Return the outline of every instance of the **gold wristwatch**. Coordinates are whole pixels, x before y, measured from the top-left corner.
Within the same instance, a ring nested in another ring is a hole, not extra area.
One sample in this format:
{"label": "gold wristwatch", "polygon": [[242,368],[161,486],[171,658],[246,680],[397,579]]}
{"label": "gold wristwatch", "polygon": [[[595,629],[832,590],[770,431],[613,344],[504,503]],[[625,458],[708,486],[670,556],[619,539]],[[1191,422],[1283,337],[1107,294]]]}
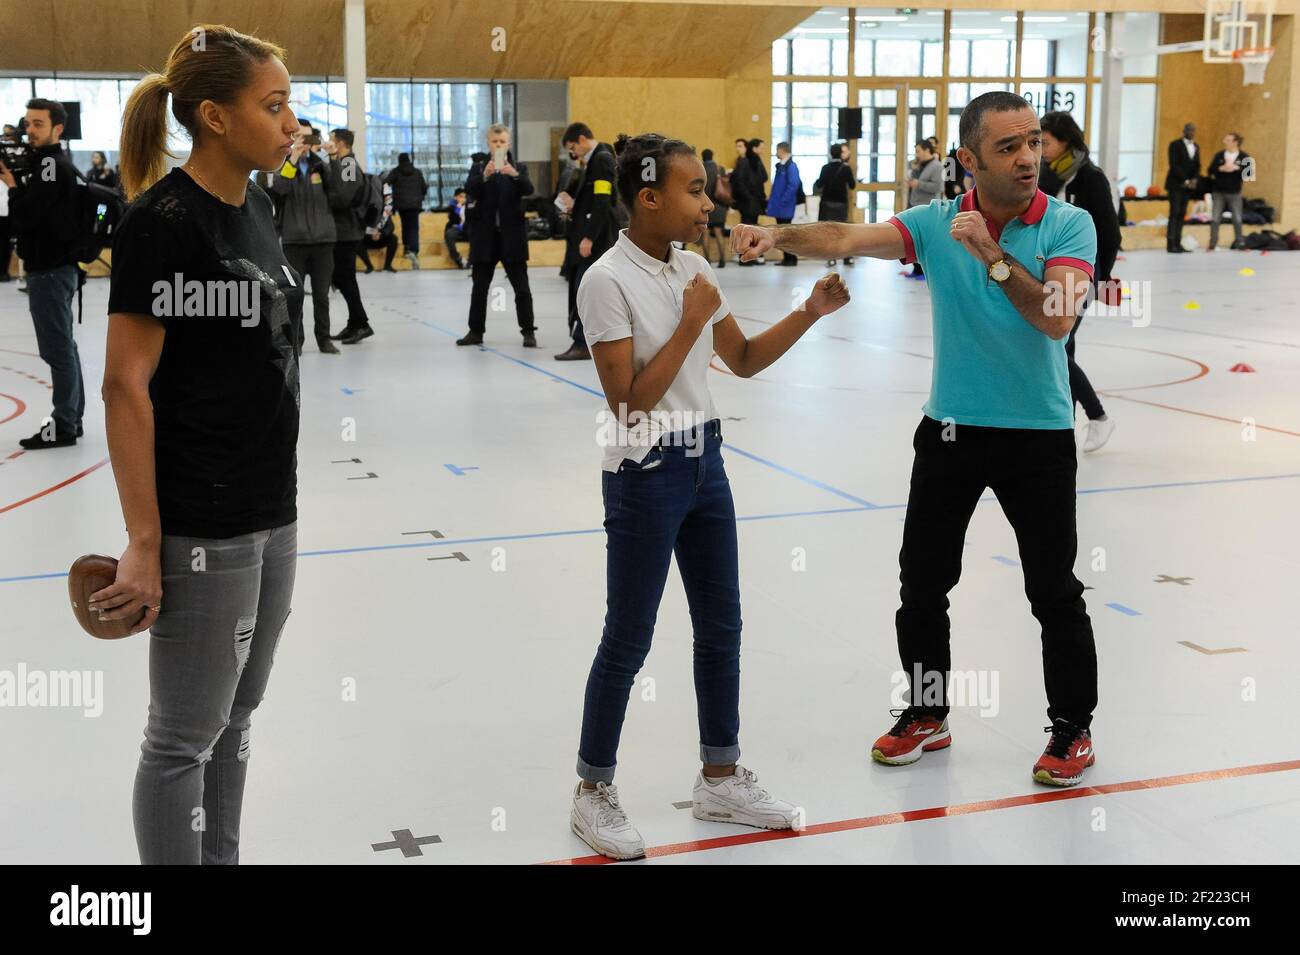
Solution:
{"label": "gold wristwatch", "polygon": [[1011,276],[1011,269],[1008,263],[1002,258],[988,266],[988,274],[990,278],[999,283],[1006,281]]}

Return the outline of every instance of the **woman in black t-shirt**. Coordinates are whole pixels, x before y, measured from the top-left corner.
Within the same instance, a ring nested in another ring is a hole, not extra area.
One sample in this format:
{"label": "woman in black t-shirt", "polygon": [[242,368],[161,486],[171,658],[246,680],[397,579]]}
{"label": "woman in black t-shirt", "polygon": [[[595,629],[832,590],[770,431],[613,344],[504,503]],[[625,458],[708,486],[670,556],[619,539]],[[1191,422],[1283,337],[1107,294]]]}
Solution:
{"label": "woman in black t-shirt", "polygon": [[[288,104],[289,82],[281,48],[222,26],[203,26],[186,35],[171,52],[164,74],[150,74],[134,90],[123,116],[120,173],[131,204],[115,234],[104,392],[108,444],[129,538],[113,584],[92,596],[92,606],[106,619],[143,617],[134,632],[151,628],[149,713],[133,798],[135,830],[142,863],[237,863],[241,804],[249,752],[249,717],[262,699],[275,649],[289,611],[296,561],[296,446],[299,418],[298,366],[289,324],[289,299],[302,291],[279,246],[268,196],[248,179],[253,170],[280,167],[298,124]],[[186,164],[162,176],[169,93],[174,116],[191,135],[194,147]]]}

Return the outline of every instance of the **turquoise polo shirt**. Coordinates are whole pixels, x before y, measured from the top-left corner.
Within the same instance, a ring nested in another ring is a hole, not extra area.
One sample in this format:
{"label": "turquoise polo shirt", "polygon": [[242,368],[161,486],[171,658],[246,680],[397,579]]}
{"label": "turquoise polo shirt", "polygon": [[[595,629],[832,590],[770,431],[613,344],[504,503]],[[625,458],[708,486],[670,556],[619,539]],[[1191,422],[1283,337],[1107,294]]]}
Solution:
{"label": "turquoise polo shirt", "polygon": [[[889,220],[901,233],[905,247],[904,264],[920,261],[931,292],[934,354],[930,395],[922,411],[932,419],[982,427],[1052,430],[1074,428],[1074,418],[1064,340],[1054,340],[1028,323],[981,263],[950,235],[950,222],[958,212],[979,209],[974,189],[959,200],[939,199],[908,209]],[[992,238],[1041,282],[1047,267],[1058,264],[1078,267],[1092,277],[1098,245],[1092,217],[1085,211],[1038,191],[1024,214],[1008,222],[1001,231],[985,216]]]}

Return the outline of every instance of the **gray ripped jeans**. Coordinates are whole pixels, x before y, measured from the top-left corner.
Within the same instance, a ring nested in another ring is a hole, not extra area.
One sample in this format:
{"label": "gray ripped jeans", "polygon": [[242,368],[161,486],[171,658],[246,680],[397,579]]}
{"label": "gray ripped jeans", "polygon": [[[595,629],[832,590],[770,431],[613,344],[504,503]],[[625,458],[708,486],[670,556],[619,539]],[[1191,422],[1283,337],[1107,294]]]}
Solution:
{"label": "gray ripped jeans", "polygon": [[150,632],[150,705],[133,797],[134,826],[142,864],[238,864],[241,807],[248,762],[250,717],[262,699],[283,627],[289,614],[297,557],[297,528],[295,523],[224,540],[164,535],[161,551],[163,583],[162,611]]}

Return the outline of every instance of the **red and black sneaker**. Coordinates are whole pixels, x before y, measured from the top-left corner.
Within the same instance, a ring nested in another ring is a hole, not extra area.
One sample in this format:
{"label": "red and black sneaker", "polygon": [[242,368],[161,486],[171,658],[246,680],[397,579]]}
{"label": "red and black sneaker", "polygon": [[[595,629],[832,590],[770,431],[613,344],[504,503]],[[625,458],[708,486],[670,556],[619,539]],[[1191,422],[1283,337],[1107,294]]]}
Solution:
{"label": "red and black sneaker", "polygon": [[924,752],[943,749],[952,745],[946,717],[940,720],[910,706],[903,710],[891,710],[891,715],[897,717],[897,721],[890,731],[875,742],[871,754],[873,760],[889,765],[906,765],[918,761]]}
{"label": "red and black sneaker", "polygon": [[1077,785],[1081,781],[1084,771],[1096,762],[1091,732],[1058,717],[1052,725],[1043,729],[1052,734],[1043,756],[1034,764],[1033,777],[1039,783],[1065,787]]}

